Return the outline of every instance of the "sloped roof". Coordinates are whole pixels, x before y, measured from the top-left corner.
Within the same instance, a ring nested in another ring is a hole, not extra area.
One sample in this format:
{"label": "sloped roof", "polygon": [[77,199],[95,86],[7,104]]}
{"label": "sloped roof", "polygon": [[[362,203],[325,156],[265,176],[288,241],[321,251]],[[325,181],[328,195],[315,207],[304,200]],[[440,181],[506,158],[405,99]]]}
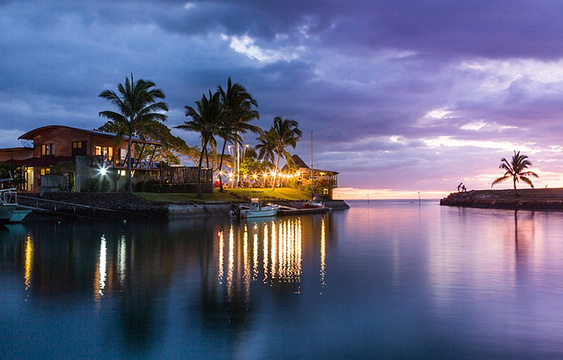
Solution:
{"label": "sloped roof", "polygon": [[[294,163],[300,171],[310,171],[310,167],[297,155],[296,154],[291,157]],[[337,174],[339,173],[335,171],[327,170],[313,169],[314,172],[323,172],[331,174]],[[287,164],[282,167],[281,171],[287,171],[289,170],[289,166]]]}
{"label": "sloped roof", "polygon": [[[29,131],[18,138],[18,139],[33,140],[36,135],[46,130],[62,128],[76,130],[84,132],[90,134],[103,137],[110,138],[115,138],[117,134],[98,131],[82,129],[63,125],[48,125],[46,126],[40,127]],[[146,143],[156,145],[160,145],[160,143],[156,141],[147,140]],[[135,142],[145,142],[139,138],[135,138],[131,139]]]}

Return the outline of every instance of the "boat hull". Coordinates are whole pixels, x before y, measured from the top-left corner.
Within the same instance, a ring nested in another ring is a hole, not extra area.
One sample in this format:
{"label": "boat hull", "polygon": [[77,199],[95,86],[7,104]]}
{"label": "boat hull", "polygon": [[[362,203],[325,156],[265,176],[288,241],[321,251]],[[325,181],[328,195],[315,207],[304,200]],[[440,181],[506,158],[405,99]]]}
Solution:
{"label": "boat hull", "polygon": [[0,204],[0,223],[6,223],[10,222],[12,216],[17,206],[16,204]]}
{"label": "boat hull", "polygon": [[247,218],[266,217],[271,217],[276,215],[279,209],[275,208],[270,209],[250,210],[241,210],[240,215],[241,218]]}
{"label": "boat hull", "polygon": [[9,222],[13,223],[17,223],[22,221],[28,214],[32,212],[31,210],[20,209],[16,209],[13,213],[9,221]]}

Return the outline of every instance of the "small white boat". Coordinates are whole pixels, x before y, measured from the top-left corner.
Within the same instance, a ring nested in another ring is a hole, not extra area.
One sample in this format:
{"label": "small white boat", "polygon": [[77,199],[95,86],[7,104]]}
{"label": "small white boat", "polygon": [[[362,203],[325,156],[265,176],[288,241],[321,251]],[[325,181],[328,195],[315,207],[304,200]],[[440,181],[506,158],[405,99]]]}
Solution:
{"label": "small white boat", "polygon": [[258,198],[252,198],[249,204],[239,205],[234,209],[230,211],[230,216],[233,217],[248,218],[265,217],[269,217],[276,216],[280,206],[270,204],[266,205],[262,204]]}
{"label": "small white boat", "polygon": [[325,204],[323,200],[320,196],[316,196],[311,200],[307,201],[303,206],[304,209],[321,209],[325,208]]}

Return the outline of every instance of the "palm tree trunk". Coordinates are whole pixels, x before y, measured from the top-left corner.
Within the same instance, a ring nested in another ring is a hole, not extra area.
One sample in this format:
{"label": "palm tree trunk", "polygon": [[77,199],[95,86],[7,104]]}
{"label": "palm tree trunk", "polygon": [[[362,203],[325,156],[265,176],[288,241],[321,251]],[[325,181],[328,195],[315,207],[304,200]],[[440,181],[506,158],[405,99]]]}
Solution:
{"label": "palm tree trunk", "polygon": [[203,158],[207,144],[208,140],[206,138],[205,143],[205,145],[203,146],[199,161],[198,169],[197,186],[197,196],[198,198],[202,198],[203,196],[201,186],[201,174]]}
{"label": "palm tree trunk", "polygon": [[273,182],[272,186],[272,190],[275,190],[277,174],[277,172],[279,164],[280,154],[277,154],[276,162],[274,172]]}
{"label": "palm tree trunk", "polygon": [[126,160],[127,158],[127,184],[128,192],[130,193],[134,192],[132,190],[132,176],[131,161],[132,141],[132,134],[129,134],[128,143],[128,154]]}
{"label": "palm tree trunk", "polygon": [[219,170],[219,180],[220,192],[223,192],[223,188],[222,177],[221,172],[222,174],[222,167],[224,158],[224,154],[226,146],[226,140],[225,138],[224,142],[221,155],[219,167],[218,172]]}

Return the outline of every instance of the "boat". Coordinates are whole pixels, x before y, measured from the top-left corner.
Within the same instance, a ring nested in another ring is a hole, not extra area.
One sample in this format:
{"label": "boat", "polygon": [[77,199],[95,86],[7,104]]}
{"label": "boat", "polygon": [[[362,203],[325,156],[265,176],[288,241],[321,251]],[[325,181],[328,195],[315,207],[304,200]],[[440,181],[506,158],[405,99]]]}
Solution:
{"label": "boat", "polygon": [[4,224],[7,223],[18,223],[22,221],[32,211],[27,209],[18,209],[17,192],[16,188],[11,188],[7,189],[0,189],[0,223]]}
{"label": "boat", "polygon": [[306,202],[303,206],[304,209],[320,209],[325,208],[325,204],[321,196],[317,195],[318,196],[315,196],[310,200]]}
{"label": "boat", "polygon": [[277,216],[276,215],[279,209],[279,206],[270,204],[262,204],[258,198],[252,198],[248,204],[240,204],[234,209],[230,211],[230,217],[246,218],[269,217]]}
{"label": "boat", "polygon": [[11,223],[18,223],[22,221],[26,216],[32,212],[32,210],[22,209],[18,209],[16,208],[13,213],[9,221]]}
{"label": "boat", "polygon": [[17,202],[17,193],[16,189],[11,188],[9,189],[4,189],[0,190],[0,223],[6,223],[10,222],[13,215],[18,205]]}

